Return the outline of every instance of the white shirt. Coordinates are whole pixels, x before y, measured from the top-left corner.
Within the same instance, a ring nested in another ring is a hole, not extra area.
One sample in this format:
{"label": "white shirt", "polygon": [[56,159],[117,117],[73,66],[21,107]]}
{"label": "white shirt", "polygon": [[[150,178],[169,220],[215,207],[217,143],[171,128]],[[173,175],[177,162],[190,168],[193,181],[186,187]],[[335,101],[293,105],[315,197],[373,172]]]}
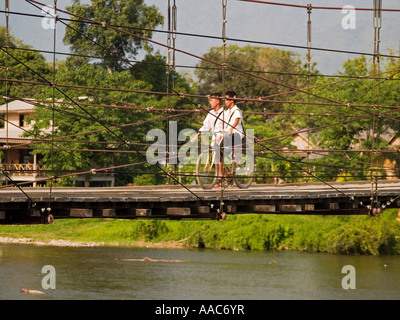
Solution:
{"label": "white shirt", "polygon": [[237,125],[233,130],[233,134],[238,133],[242,139],[244,136],[244,132],[243,127],[244,129],[242,122],[243,118],[241,110],[235,105],[234,107],[225,111],[225,132],[229,131],[227,130],[231,128],[232,128],[237,118],[239,118],[240,119]]}
{"label": "white shirt", "polygon": [[220,108],[217,112],[213,109],[210,110],[205,119],[203,122],[203,125],[199,130],[201,134],[211,131],[213,135],[212,136],[212,145],[214,145],[215,139],[223,134],[224,124],[223,119],[223,115],[222,113],[224,109]]}

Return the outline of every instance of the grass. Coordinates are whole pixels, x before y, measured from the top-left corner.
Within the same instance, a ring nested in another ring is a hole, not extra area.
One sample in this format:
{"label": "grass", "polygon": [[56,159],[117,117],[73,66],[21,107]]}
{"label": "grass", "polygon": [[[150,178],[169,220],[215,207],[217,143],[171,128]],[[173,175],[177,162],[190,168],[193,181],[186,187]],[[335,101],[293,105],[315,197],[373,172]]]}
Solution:
{"label": "grass", "polygon": [[385,254],[400,254],[400,222],[396,221],[398,209],[388,209],[379,216],[374,217],[364,216],[317,216],[295,215],[261,215],[257,214],[241,215],[228,215],[227,221],[204,220],[185,220],[179,221],[155,220],[89,219],[56,219],[52,225],[20,225],[0,226],[0,236],[16,238],[30,238],[41,241],[48,241],[61,239],[65,240],[89,242],[102,242],[106,244],[133,244],[137,241],[156,242],[181,241],[189,246],[222,249],[257,250],[293,250],[338,253],[352,253],[378,255]]}

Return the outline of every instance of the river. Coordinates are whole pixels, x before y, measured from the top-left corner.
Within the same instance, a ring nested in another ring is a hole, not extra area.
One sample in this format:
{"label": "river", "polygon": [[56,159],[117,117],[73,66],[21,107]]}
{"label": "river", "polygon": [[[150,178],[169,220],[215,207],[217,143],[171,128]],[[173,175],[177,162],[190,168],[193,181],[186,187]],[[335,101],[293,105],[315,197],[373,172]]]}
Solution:
{"label": "river", "polygon": [[[283,251],[276,252],[238,251],[199,249],[165,249],[109,247],[62,247],[15,244],[0,244],[0,299],[5,300],[51,299],[55,300],[96,299],[113,299],[218,300],[315,299],[400,299],[400,256],[380,256],[340,255]],[[39,295],[21,292],[22,288],[45,292]],[[341,282],[354,285],[355,289],[344,289]],[[354,266],[353,270],[342,272],[342,268],[347,265]],[[55,268],[50,271],[41,271],[46,264]],[[42,283],[56,288],[43,288]],[[165,261],[149,261],[143,258]]]}

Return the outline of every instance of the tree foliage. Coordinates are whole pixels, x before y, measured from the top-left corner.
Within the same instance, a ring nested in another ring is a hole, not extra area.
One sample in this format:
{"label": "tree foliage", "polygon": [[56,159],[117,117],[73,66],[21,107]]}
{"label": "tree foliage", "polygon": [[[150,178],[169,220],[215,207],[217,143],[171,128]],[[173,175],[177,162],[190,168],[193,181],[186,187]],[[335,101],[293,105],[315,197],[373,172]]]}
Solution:
{"label": "tree foliage", "polygon": [[[203,55],[204,60],[199,63],[196,71],[196,75],[198,79],[198,90],[200,94],[208,94],[211,92],[222,92],[232,90],[237,92],[240,97],[249,97],[253,98],[266,97],[288,91],[287,87],[296,87],[300,85],[301,79],[297,76],[297,72],[301,69],[301,63],[297,56],[292,52],[266,47],[256,47],[250,46],[240,47],[236,45],[230,45],[225,47],[212,47],[207,53]],[[279,109],[279,105],[269,103],[263,106],[271,110],[275,110]],[[253,103],[249,103],[249,108],[258,108],[259,104]],[[227,68],[222,68],[220,64],[226,64]],[[239,73],[237,69],[243,70]],[[216,63],[208,62],[212,61]]]}
{"label": "tree foliage", "polygon": [[[120,70],[124,68],[125,63],[115,57],[120,57],[126,59],[132,59],[137,55],[140,49],[144,48],[150,52],[151,48],[141,37],[147,38],[151,38],[153,29],[158,25],[163,23],[163,17],[154,5],[150,6],[146,5],[143,0],[128,0],[124,1],[114,0],[92,0],[90,4],[81,4],[79,0],[74,0],[73,5],[68,7],[67,10],[75,14],[72,21],[66,31],[64,42],[70,45],[73,53],[84,55],[89,55],[100,58],[100,64],[112,71]],[[103,23],[121,28],[140,37],[135,37],[117,30],[110,28],[106,28],[94,23],[85,22],[77,16],[82,16]]]}
{"label": "tree foliage", "polygon": [[[50,68],[44,56],[36,51],[30,50],[33,47],[23,44],[21,40],[17,39],[9,33],[8,37],[9,41],[8,42],[9,47],[6,51],[6,43],[7,31],[5,27],[0,26],[0,44],[1,48],[0,53],[0,61],[2,61],[2,68],[0,68],[0,77],[4,79],[38,81],[37,75],[49,76],[50,72]],[[0,103],[5,103],[3,97],[7,94],[12,97],[22,98],[31,97],[39,90],[38,87],[27,84],[8,81],[1,81],[0,86],[1,94],[0,99]]]}
{"label": "tree foliage", "polygon": [[309,129],[309,138],[315,149],[342,150],[340,151],[327,153],[315,160],[305,161],[320,178],[326,180],[334,180],[341,176],[352,180],[369,179],[372,174],[377,174],[382,178],[387,174],[383,165],[384,161],[392,155],[378,153],[374,154],[367,152],[345,152],[356,150],[385,149],[390,148],[390,141],[397,136],[400,128],[393,107],[398,106],[400,102],[400,84],[397,79],[399,67],[398,62],[393,59],[381,62],[381,74],[378,74],[377,65],[362,56],[346,61],[343,65],[343,70],[337,74],[338,78],[316,77],[310,84],[310,94],[300,93],[293,97],[293,101],[304,101],[301,105],[284,104],[284,111],[296,111],[300,115],[288,116],[282,116],[284,122],[294,124],[297,129]]}

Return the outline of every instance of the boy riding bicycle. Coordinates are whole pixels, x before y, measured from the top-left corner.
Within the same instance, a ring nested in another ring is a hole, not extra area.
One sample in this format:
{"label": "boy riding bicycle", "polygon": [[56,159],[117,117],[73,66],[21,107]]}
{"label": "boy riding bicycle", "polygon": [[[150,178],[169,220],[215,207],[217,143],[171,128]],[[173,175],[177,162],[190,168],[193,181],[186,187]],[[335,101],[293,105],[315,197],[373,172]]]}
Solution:
{"label": "boy riding bicycle", "polygon": [[[243,116],[241,110],[237,107],[236,102],[237,94],[233,91],[228,91],[225,95],[225,105],[229,108],[225,111],[224,120],[224,136],[223,138],[224,152],[228,152],[230,154],[233,150],[232,163],[236,161],[240,155],[242,148],[242,140],[244,136]],[[229,176],[228,185],[229,187],[233,186],[233,178]],[[223,159],[222,151],[221,153],[221,159]]]}

